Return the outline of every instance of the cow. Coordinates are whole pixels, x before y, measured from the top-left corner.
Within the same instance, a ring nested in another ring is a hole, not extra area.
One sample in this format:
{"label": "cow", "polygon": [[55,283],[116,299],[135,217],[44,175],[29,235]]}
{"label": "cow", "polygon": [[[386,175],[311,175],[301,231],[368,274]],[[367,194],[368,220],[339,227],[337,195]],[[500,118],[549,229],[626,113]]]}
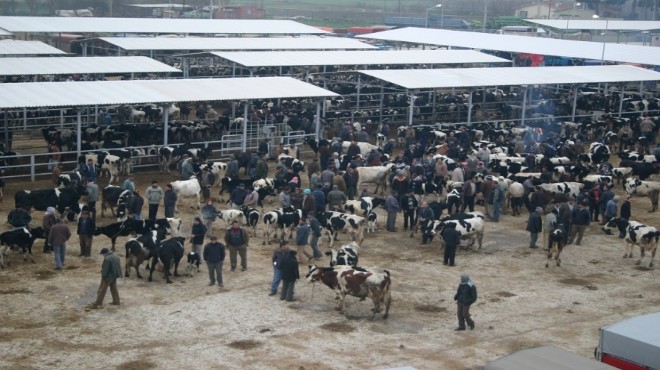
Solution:
{"label": "cow", "polygon": [[609,187],[612,188],[614,184],[612,180],[613,180],[612,176],[602,175],[588,175],[583,178],[582,182],[584,182],[591,185],[591,186],[596,185],[604,184],[608,184]]}
{"label": "cow", "polygon": [[139,269],[140,266],[145,260],[148,261],[153,258],[157,250],[160,246],[160,242],[164,236],[164,232],[157,230],[151,230],[137,238],[128,240],[125,245],[126,253],[125,277],[130,277],[130,268],[134,267],[138,278],[142,279]]}
{"label": "cow", "polygon": [[8,251],[11,250],[17,249],[24,254],[24,261],[26,261],[29,254],[29,256],[32,263],[35,263],[32,252],[32,247],[36,238],[45,238],[45,233],[42,227],[31,229],[27,227],[23,227],[14,230],[3,232],[0,236],[0,267],[4,268],[9,263],[8,258]]}
{"label": "cow", "polygon": [[360,246],[355,242],[351,242],[350,244],[344,245],[338,250],[332,249],[324,254],[330,257],[330,266],[332,267],[336,265],[344,265],[353,267],[357,266],[358,262]]}
{"label": "cow", "polygon": [[247,206],[242,206],[239,208],[245,216],[246,221],[248,226],[251,231],[250,235],[256,238],[257,228],[261,215],[259,211],[251,207]]}
{"label": "cow", "polygon": [[244,225],[247,224],[247,218],[243,211],[239,210],[231,209],[223,210],[218,212],[217,216],[219,220],[224,220],[226,224],[226,228],[229,228],[231,224],[235,221],[239,222],[240,225]]}
{"label": "cow", "polygon": [[336,239],[339,232],[347,233],[351,235],[352,241],[356,241],[359,246],[361,246],[364,239],[364,230],[366,226],[366,221],[364,217],[332,211],[327,211],[321,216],[318,217],[322,227],[325,228],[328,234],[329,242],[329,248],[332,248],[333,244]]}
{"label": "cow", "polygon": [[119,177],[119,171],[121,164],[122,160],[119,156],[108,154],[107,151],[103,157],[102,155],[101,164],[101,175],[103,175],[106,171],[110,177],[109,184],[111,184],[118,181]]}
{"label": "cow", "polygon": [[372,211],[368,213],[367,218],[367,231],[368,233],[372,233],[378,231],[377,223],[378,219],[378,217],[376,213]]}
{"label": "cow", "polygon": [[547,255],[547,259],[545,267],[548,268],[549,266],[549,261],[554,257],[556,262],[556,266],[559,267],[561,263],[560,255],[562,251],[566,244],[567,238],[567,231],[564,230],[563,225],[558,224],[556,229],[550,232],[549,239],[549,243]]}
{"label": "cow", "polygon": [[[366,157],[369,155],[369,154],[373,149],[378,150],[378,147],[379,146],[364,142],[356,142],[356,143],[360,150],[360,154],[361,154]],[[342,152],[346,152],[351,143],[350,141],[343,141],[342,144]]]}
{"label": "cow", "polygon": [[223,162],[212,162],[210,161],[205,163],[200,166],[200,170],[203,172],[205,170],[211,171],[214,176],[215,180],[213,186],[220,186],[221,181],[224,176],[227,169],[227,164]]}
{"label": "cow", "polygon": [[[300,219],[302,218],[302,210],[297,210],[291,207],[288,207],[283,209],[281,208],[264,214],[263,221],[266,226],[265,235],[266,239],[262,245],[271,244],[270,237],[270,227],[277,228],[282,230],[282,234],[280,239],[285,239],[286,230],[289,230],[289,239],[293,236],[293,231],[298,224]],[[277,233],[275,232],[275,237]]]}
{"label": "cow", "polygon": [[632,178],[627,178],[624,184],[624,188],[625,192],[629,195],[643,196],[647,196],[650,198],[652,205],[652,209],[648,212],[655,212],[658,207],[658,202],[660,191],[660,182],[644,181],[638,179]]}
{"label": "cow", "polygon": [[439,232],[442,233],[445,226],[451,223],[459,233],[462,239],[471,239],[471,245],[474,245],[475,241],[478,242],[478,249],[481,249],[484,234],[485,222],[481,217],[475,217],[467,219],[459,220],[436,221],[433,226],[429,231],[432,236]]}
{"label": "cow", "polygon": [[184,254],[184,246],[185,238],[181,237],[175,237],[162,242],[160,247],[153,258],[150,269],[150,273],[148,281],[152,281],[153,272],[159,262],[162,264],[165,277],[167,283],[173,283],[170,279],[170,269],[173,264],[174,266],[174,276],[178,276],[178,265]]}
{"label": "cow", "polygon": [[303,171],[304,173],[304,162],[298,159],[286,154],[280,154],[277,159],[279,164],[283,159],[287,168],[292,168],[295,173],[297,173]]}
{"label": "cow", "polygon": [[584,184],[575,182],[564,182],[560,183],[555,183],[543,184],[539,185],[543,191],[545,204],[549,203],[553,199],[560,201],[566,201],[569,199],[577,199],[577,197],[580,193],[580,191],[584,186]]}
{"label": "cow", "polygon": [[646,180],[652,175],[657,173],[657,165],[649,163],[639,162],[628,160],[622,160],[618,163],[620,167],[628,167],[632,168],[631,174],[634,176],[638,176],[640,180]]}
{"label": "cow", "polygon": [[354,296],[362,299],[371,298],[374,305],[372,319],[374,319],[376,314],[381,311],[381,306],[385,305],[385,312],[382,319],[387,319],[391,303],[391,296],[390,292],[391,282],[390,273],[386,270],[382,273],[372,272],[367,270],[340,265],[332,267],[318,267],[315,265],[310,265],[306,280],[313,283],[317,281],[321,281],[327,286],[335,291],[339,299],[336,308],[341,313],[346,314],[345,303],[346,299],[346,295]]}
{"label": "cow", "polygon": [[142,231],[147,231],[141,228],[141,222],[133,219],[126,219],[126,220],[108,225],[96,228],[94,234],[95,236],[104,235],[111,239],[111,247],[112,251],[115,251],[116,239],[120,236],[125,236],[134,235]]}
{"label": "cow", "polygon": [[193,277],[195,268],[199,274],[200,268],[199,270],[199,266],[201,262],[201,258],[200,254],[194,251],[190,251],[187,255],[187,272],[189,277]]}
{"label": "cow", "polygon": [[115,212],[114,209],[118,204],[121,198],[126,203],[128,199],[127,198],[132,196],[132,192],[117,186],[109,185],[102,190],[102,202],[101,207],[102,209],[101,216],[103,219],[105,211],[109,208],[113,216],[115,216]]}
{"label": "cow", "polygon": [[445,203],[447,204],[448,213],[450,214],[454,213],[458,213],[461,207],[462,203],[462,196],[458,189],[454,189],[449,191],[446,197]]}
{"label": "cow", "polygon": [[82,184],[82,177],[79,171],[76,170],[71,172],[59,175],[56,181],[56,187],[61,189],[70,186],[77,186]]}
{"label": "cow", "polygon": [[170,183],[174,192],[177,194],[177,198],[175,208],[178,213],[178,205],[180,201],[184,198],[194,198],[195,202],[194,204],[198,210],[200,207],[200,197],[201,187],[199,182],[194,175],[187,180],[180,180],[174,181]]}
{"label": "cow", "polygon": [[650,252],[650,257],[649,268],[653,266],[653,262],[657,248],[658,241],[660,237],[660,232],[654,227],[648,226],[634,221],[629,223],[627,230],[627,234],[624,239],[625,247],[625,252],[623,258],[633,258],[632,252],[634,245],[638,245],[640,248],[640,258],[636,261],[636,265],[640,265],[646,251]]}
{"label": "cow", "polygon": [[632,173],[634,168],[630,167],[613,167],[612,170],[613,177],[617,180],[617,183],[621,183],[621,182],[626,180]]}
{"label": "cow", "polygon": [[158,149],[159,159],[159,170],[161,174],[164,172],[170,173],[170,167],[173,162],[176,162],[186,149],[179,146],[164,146]]}
{"label": "cow", "polygon": [[358,175],[358,182],[356,188],[360,190],[362,183],[371,183],[377,185],[374,194],[377,193],[379,188],[381,188],[381,193],[382,195],[387,188],[387,181],[388,175],[394,165],[392,162],[383,166],[365,167],[359,167],[355,169]]}
{"label": "cow", "polygon": [[351,214],[357,214],[365,217],[377,207],[384,207],[385,203],[385,199],[381,198],[369,197],[363,197],[358,200],[349,200],[345,203],[344,207],[344,211]]}
{"label": "cow", "polygon": [[76,213],[80,213],[79,202],[81,195],[85,195],[86,191],[84,187],[80,186],[71,186],[61,189],[25,190],[20,190],[15,193],[15,207],[27,209],[33,208],[40,211],[46,211],[48,207],[54,207],[61,214],[65,214],[65,211],[70,210]]}

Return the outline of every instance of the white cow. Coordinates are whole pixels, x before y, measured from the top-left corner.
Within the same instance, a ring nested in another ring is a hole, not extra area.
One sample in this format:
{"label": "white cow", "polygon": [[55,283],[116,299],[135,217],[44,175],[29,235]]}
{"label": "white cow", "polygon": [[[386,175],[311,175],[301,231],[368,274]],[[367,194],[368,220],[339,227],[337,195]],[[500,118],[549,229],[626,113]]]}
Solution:
{"label": "white cow", "polygon": [[106,155],[101,165],[102,175],[106,170],[110,177],[109,184],[116,182],[118,182],[119,176],[119,170],[121,163],[121,158],[117,156],[113,155]]}
{"label": "white cow", "polygon": [[178,213],[178,205],[180,201],[184,198],[195,198],[195,204],[197,209],[201,208],[200,207],[200,197],[201,187],[199,182],[194,175],[188,180],[180,180],[172,182],[171,184],[174,191],[177,195],[177,199],[175,209]]}
{"label": "white cow", "polygon": [[[365,156],[365,157],[368,156],[372,149],[378,149],[378,146],[370,144],[371,143],[362,142],[358,142],[356,143],[360,149],[361,154]],[[351,144],[351,142],[349,141],[343,141],[342,144],[342,150],[345,152]]]}
{"label": "white cow", "polygon": [[235,221],[239,222],[241,226],[248,223],[247,219],[243,211],[239,210],[231,209],[221,210],[218,214],[218,219],[224,220],[226,224],[227,228],[229,228],[231,224]]}
{"label": "white cow", "polygon": [[209,162],[199,166],[202,171],[206,169],[211,171],[214,176],[215,180],[213,186],[220,186],[221,180],[224,176],[227,169],[227,164],[223,162]]}
{"label": "white cow", "polygon": [[647,196],[650,198],[652,205],[652,209],[650,212],[655,212],[658,206],[658,201],[660,193],[660,182],[647,181],[643,181],[635,178],[628,178],[624,184],[624,188],[625,192],[629,195],[643,196]]}
{"label": "white cow", "polygon": [[377,186],[374,195],[382,185],[381,194],[383,194],[387,187],[387,176],[391,170],[394,165],[392,162],[388,164],[383,166],[365,167],[361,167],[355,168],[358,174],[358,178],[357,189],[360,189],[363,183],[375,183]]}

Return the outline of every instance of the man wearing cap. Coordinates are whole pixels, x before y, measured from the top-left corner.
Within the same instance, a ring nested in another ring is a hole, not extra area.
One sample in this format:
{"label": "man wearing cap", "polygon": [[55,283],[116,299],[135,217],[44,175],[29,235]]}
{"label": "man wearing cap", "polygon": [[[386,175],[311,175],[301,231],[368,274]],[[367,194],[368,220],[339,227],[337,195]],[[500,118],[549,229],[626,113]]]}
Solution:
{"label": "man wearing cap", "polygon": [[102,307],[104,298],[109,286],[113,300],[112,299],[111,305],[120,305],[120,299],[117,287],[116,280],[122,276],[120,261],[118,257],[111,251],[106,248],[102,248],[100,254],[104,255],[104,259],[102,265],[101,277],[102,277],[100,285],[98,289],[96,301],[90,307],[95,309]]}
{"label": "man wearing cap", "polygon": [[136,187],[135,189],[134,175],[128,175],[128,176],[122,185],[122,189],[127,190],[129,190],[131,193],[135,191]]}
{"label": "man wearing cap", "polygon": [[237,264],[237,253],[240,254],[241,260],[242,271],[247,270],[247,249],[249,242],[249,233],[243,228],[241,228],[238,221],[233,221],[231,228],[227,229],[224,237],[225,245],[229,248],[230,254],[231,271],[235,271]]}
{"label": "man wearing cap", "polygon": [[397,199],[398,194],[396,190],[392,190],[386,199],[385,207],[387,211],[387,216],[386,231],[393,232],[397,231],[395,227],[397,213],[400,211],[400,207],[399,202]]}
{"label": "man wearing cap", "polygon": [[570,244],[575,240],[576,234],[577,236],[576,245],[580,245],[584,232],[589,225],[591,220],[591,215],[587,207],[587,203],[583,201],[573,210],[572,215],[572,225],[569,236],[568,244]]}
{"label": "man wearing cap", "polygon": [[296,258],[297,252],[294,250],[289,250],[284,256],[280,262],[282,286],[282,290],[280,296],[280,300],[295,301],[293,297],[296,280],[298,280],[300,276],[299,271],[299,265],[297,257]]}
{"label": "man wearing cap", "polygon": [[181,180],[189,180],[190,178],[194,173],[194,171],[192,163],[192,158],[188,158],[188,157],[185,153],[183,156],[183,161],[181,165]]}
{"label": "man wearing cap", "polygon": [[86,210],[81,211],[81,216],[78,221],[77,233],[79,237],[80,251],[80,257],[90,257],[93,238],[96,227],[94,218],[90,218],[90,212]]}
{"label": "man wearing cap", "polygon": [[222,268],[225,257],[225,246],[217,241],[217,237],[211,235],[209,244],[208,242],[204,247],[203,254],[203,258],[207,265],[210,279],[209,286],[213,286],[217,280],[219,287],[223,287]]}
{"label": "man wearing cap", "polygon": [[323,191],[323,187],[320,183],[312,193],[313,198],[314,196],[315,203],[315,207],[316,207],[315,211],[317,214],[321,214],[325,211],[326,201],[326,193]]}
{"label": "man wearing cap", "polygon": [[71,237],[71,233],[67,225],[63,223],[61,219],[56,219],[56,223],[52,226],[50,231],[48,235],[47,243],[53,248],[53,252],[55,265],[55,270],[62,270],[66,252],[66,243],[69,239]]}
{"label": "man wearing cap", "polygon": [[98,172],[93,160],[91,158],[87,160],[87,164],[86,165],[82,165],[80,170],[82,177],[87,178],[85,179],[90,179],[94,182],[96,179]]}
{"label": "man wearing cap", "polygon": [[203,244],[205,236],[207,232],[207,228],[202,222],[201,217],[195,217],[193,223],[191,230],[191,236],[192,252],[199,254]]}
{"label": "man wearing cap", "polygon": [[335,170],[338,171],[341,167],[341,162],[339,158],[339,154],[338,152],[334,152],[331,164],[333,165]]}
{"label": "man wearing cap", "polygon": [[[164,194],[162,188],[158,187],[158,183],[156,180],[152,180],[152,185],[147,189],[145,193],[149,207],[148,219],[155,220],[160,202]],[[168,183],[168,189],[171,189],[171,187]]]}
{"label": "man wearing cap", "polygon": [[609,200],[606,206],[605,215],[605,223],[609,222],[612,218],[616,217],[617,213],[617,204],[620,196],[616,195],[610,200]]}
{"label": "man wearing cap", "polygon": [[231,193],[230,197],[231,201],[231,205],[232,209],[237,209],[244,204],[245,199],[247,196],[248,192],[245,188],[245,185],[241,182]]}
{"label": "man wearing cap", "polygon": [[308,189],[304,189],[303,194],[302,207],[301,207],[303,215],[303,217],[307,217],[307,215],[311,212],[317,211],[316,210],[316,203],[315,198],[312,194],[311,190],[307,188]]}
{"label": "man wearing cap", "polygon": [[459,325],[454,331],[464,331],[466,328],[466,323],[472,331],[476,325],[471,318],[469,311],[471,306],[477,299],[477,292],[476,285],[473,283],[468,274],[464,273],[461,276],[461,282],[458,287],[457,292],[454,297],[454,299],[457,303],[457,314]]}
{"label": "man wearing cap", "polygon": [[539,247],[536,244],[538,236],[538,232],[539,234],[542,230],[542,223],[543,207],[536,207],[535,211],[530,214],[527,225],[526,231],[530,232],[531,236],[530,243],[529,247],[534,249]]}

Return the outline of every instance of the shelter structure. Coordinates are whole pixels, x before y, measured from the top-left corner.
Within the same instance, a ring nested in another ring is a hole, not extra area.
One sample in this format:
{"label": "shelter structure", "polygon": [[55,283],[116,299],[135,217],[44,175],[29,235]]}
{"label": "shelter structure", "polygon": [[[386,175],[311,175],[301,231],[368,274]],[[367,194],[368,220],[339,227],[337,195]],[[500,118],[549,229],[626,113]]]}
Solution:
{"label": "shelter structure", "polygon": [[660,316],[660,312],[635,317],[600,328],[600,336],[599,349],[601,361],[623,369],[656,369],[660,368]]}
{"label": "shelter structure", "polygon": [[[649,31],[660,30],[660,21],[641,21],[619,20],[591,20],[571,19],[569,24],[572,29],[576,29],[608,31]],[[567,21],[564,19],[553,19],[549,20],[543,19],[525,19],[526,22],[537,24],[541,26],[562,30],[567,28]]]}
{"label": "shelter structure", "polygon": [[518,53],[527,53],[548,56],[557,56],[570,58],[650,65],[654,66],[660,64],[660,48],[643,46],[555,39],[508,35],[484,34],[484,33],[417,28],[410,27],[357,36],[360,38],[393,42],[433,45],[484,50],[493,50]]}
{"label": "shelter structure", "polygon": [[521,350],[493,361],[485,365],[484,370],[614,370],[615,368],[609,365],[597,362],[591,359],[582,357],[560,347],[551,345]]}
{"label": "shelter structure", "polygon": [[32,56],[40,55],[44,56],[65,55],[65,52],[39,41],[19,41],[8,39],[4,40],[0,40],[0,57]]}
{"label": "shelter structure", "polygon": [[79,74],[86,75],[93,74],[97,75],[114,74],[130,74],[132,80],[136,73],[174,73],[181,72],[180,70],[147,57],[137,56],[127,57],[73,57],[69,58],[53,57],[44,57],[0,58],[0,76],[23,76],[64,75]]}

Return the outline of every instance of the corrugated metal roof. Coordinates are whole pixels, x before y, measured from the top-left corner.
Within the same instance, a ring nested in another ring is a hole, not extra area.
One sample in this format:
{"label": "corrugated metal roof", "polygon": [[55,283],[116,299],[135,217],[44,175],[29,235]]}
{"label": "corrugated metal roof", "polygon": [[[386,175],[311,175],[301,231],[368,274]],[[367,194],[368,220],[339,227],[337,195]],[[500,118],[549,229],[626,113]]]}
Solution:
{"label": "corrugated metal roof", "polygon": [[529,19],[525,19],[525,21],[541,25],[552,28],[559,29],[601,30],[622,31],[639,31],[656,30],[660,29],[660,21],[635,21],[613,20],[575,20],[571,19],[551,20]]}
{"label": "corrugated metal roof", "polygon": [[49,55],[66,54],[65,52],[39,41],[18,41],[9,39],[7,40],[0,40],[0,56],[38,55]]}
{"label": "corrugated metal roof", "polygon": [[273,20],[183,19],[155,18],[113,18],[91,17],[29,17],[1,16],[0,21],[0,28],[14,33],[18,32],[71,33],[142,33],[146,34],[165,33],[190,34],[323,34],[328,32],[315,27],[309,26],[290,20]]}
{"label": "corrugated metal roof", "polygon": [[70,74],[127,73],[157,73],[180,72],[180,70],[147,57],[137,56],[130,56],[128,57],[73,57],[69,58],[55,57],[23,58],[0,58],[0,75],[47,75]]}
{"label": "corrugated metal roof", "polygon": [[447,46],[489,50],[557,56],[573,58],[600,60],[603,53],[603,48],[605,44],[604,60],[609,61],[655,65],[660,65],[660,47],[642,46],[567,40],[522,36],[490,34],[475,32],[456,31],[410,27],[359,36],[362,38]]}
{"label": "corrugated metal roof", "polygon": [[363,70],[359,72],[408,89],[421,89],[467,87],[526,85],[566,84],[630,82],[643,81],[660,81],[660,73],[650,70],[628,65],[610,66],[549,67],[505,67],[483,68],[449,69],[393,70]]}
{"label": "corrugated metal roof", "polygon": [[247,67],[272,66],[320,66],[343,65],[389,65],[412,64],[453,64],[476,63],[512,63],[509,60],[470,50],[405,50],[395,51],[372,50],[368,51],[286,51],[264,52],[215,52],[209,53]]}
{"label": "corrugated metal roof", "polygon": [[234,100],[339,96],[332,92],[321,88],[289,77],[265,77],[259,78],[186,79],[172,80],[95,81],[91,82],[49,82],[0,84],[0,108],[45,107],[61,107],[155,103]]}
{"label": "corrugated metal roof", "polygon": [[137,7],[144,8],[179,8],[192,7],[189,5],[180,4],[168,3],[163,3],[159,4],[127,4],[127,6]]}
{"label": "corrugated metal roof", "polygon": [[308,50],[337,49],[375,49],[376,47],[354,39],[333,37],[312,37],[277,37],[243,38],[239,37],[229,38],[207,38],[189,37],[181,38],[159,37],[155,38],[151,37],[103,37],[99,39],[128,51],[161,50],[172,50],[176,51],[189,50],[283,50],[300,49]]}
{"label": "corrugated metal roof", "polygon": [[0,36],[8,36],[12,35],[12,33],[0,28]]}

